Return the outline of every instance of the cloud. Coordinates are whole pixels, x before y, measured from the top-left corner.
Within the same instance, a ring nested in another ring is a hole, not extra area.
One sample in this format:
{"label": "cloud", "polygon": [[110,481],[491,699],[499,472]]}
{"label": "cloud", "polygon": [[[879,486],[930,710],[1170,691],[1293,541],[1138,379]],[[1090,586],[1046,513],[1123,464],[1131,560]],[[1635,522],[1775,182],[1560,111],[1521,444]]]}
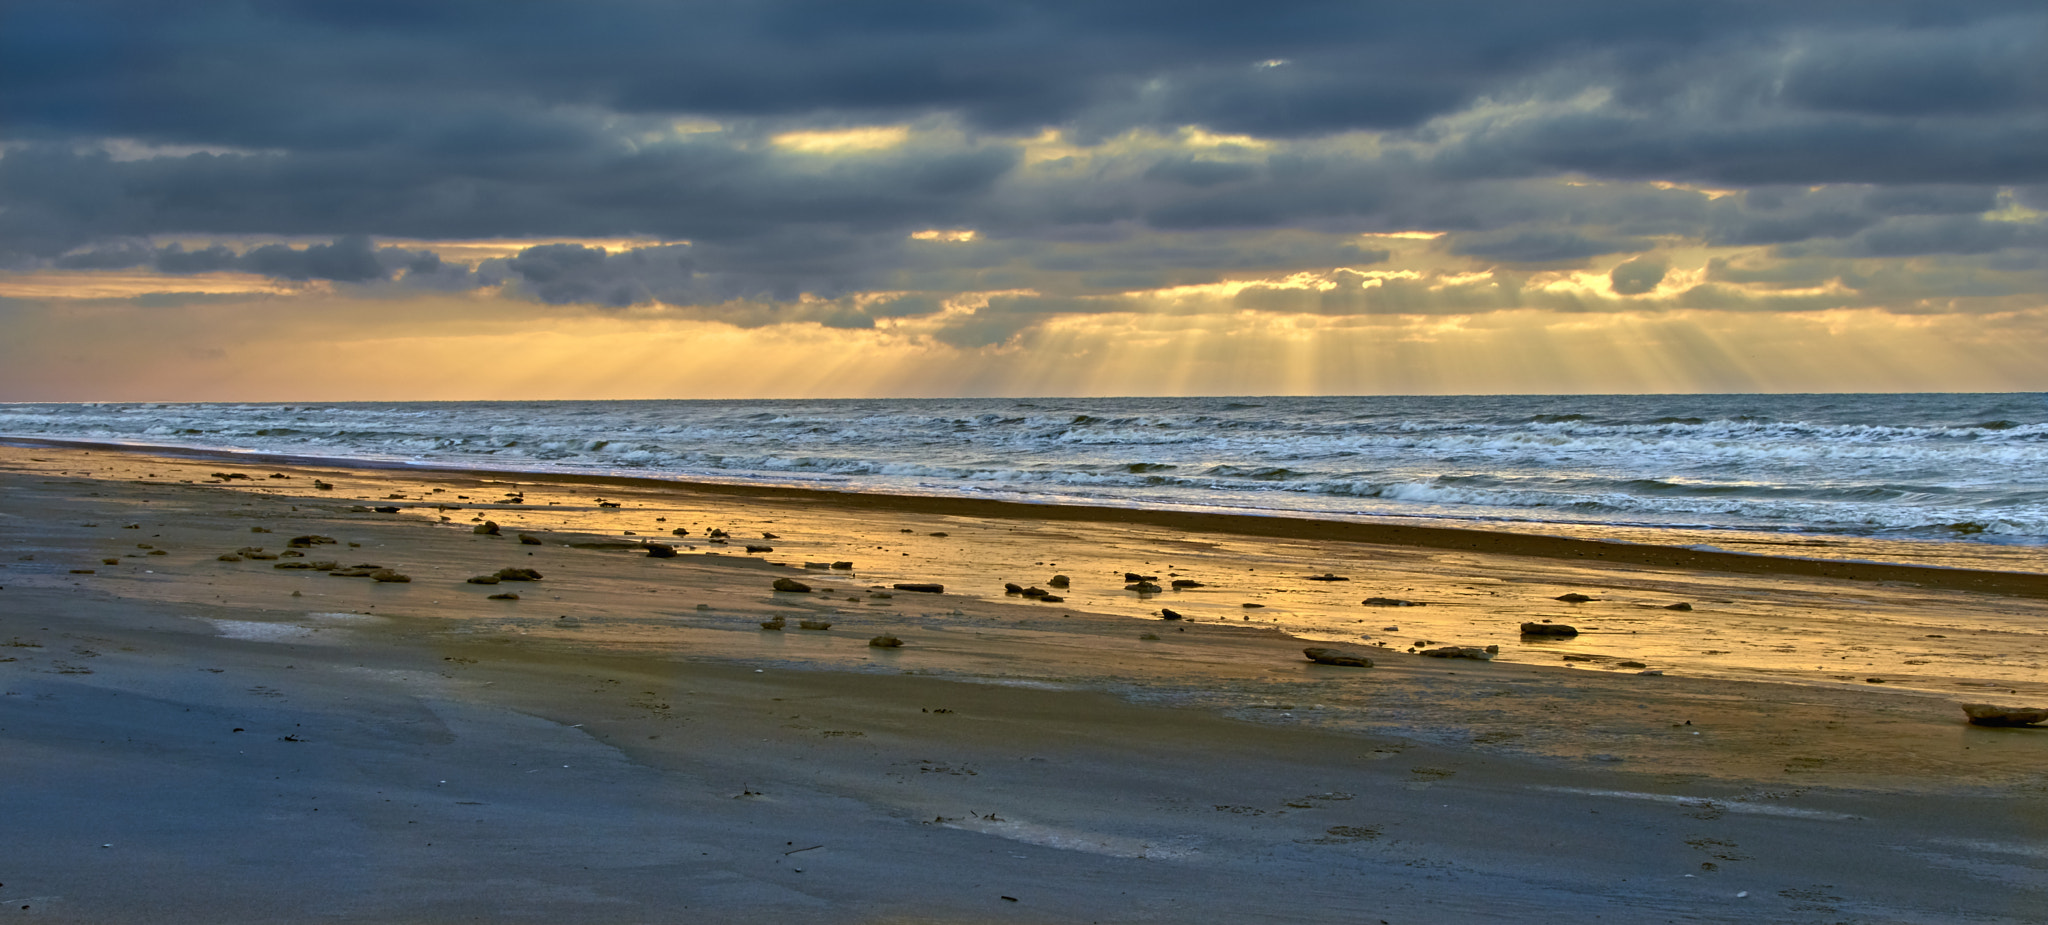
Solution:
{"label": "cloud", "polygon": [[1642,239],[1596,239],[1574,231],[1551,229],[1526,229],[1502,233],[1459,236],[1452,245],[1452,253],[1517,262],[1538,263],[1568,263],[1603,254],[1644,250],[1651,243]]}
{"label": "cloud", "polygon": [[[10,9],[0,51],[0,265],[24,273],[164,275],[239,273],[382,298],[481,290],[569,316],[652,312],[731,325],[877,329],[964,347],[1026,344],[1069,319],[1209,310],[1356,319],[1545,311],[1815,311],[1841,306],[1979,314],[2042,294],[2048,240],[2048,10],[2021,0],[1651,4],[1613,0],[1227,4],[768,0],[598,0],[582,5],[245,3],[83,0]],[[478,259],[435,242],[550,242]],[[1369,237],[1374,232],[1440,232],[1436,240]]]}
{"label": "cloud", "polygon": [[66,254],[49,262],[61,269],[109,270],[147,266],[165,274],[182,275],[236,271],[295,281],[320,280],[361,283],[390,279],[397,273],[426,278],[455,268],[444,266],[438,256],[430,252],[375,246],[367,235],[347,235],[326,243],[296,247],[285,244],[266,244],[239,252],[221,243],[188,251],[182,243],[174,242],[155,249],[142,242],[124,241],[94,249]]}
{"label": "cloud", "polygon": [[1615,292],[1622,295],[1641,295],[1653,291],[1664,279],[1668,271],[1668,266],[1664,260],[1654,255],[1646,255],[1622,263],[1610,272],[1610,284]]}

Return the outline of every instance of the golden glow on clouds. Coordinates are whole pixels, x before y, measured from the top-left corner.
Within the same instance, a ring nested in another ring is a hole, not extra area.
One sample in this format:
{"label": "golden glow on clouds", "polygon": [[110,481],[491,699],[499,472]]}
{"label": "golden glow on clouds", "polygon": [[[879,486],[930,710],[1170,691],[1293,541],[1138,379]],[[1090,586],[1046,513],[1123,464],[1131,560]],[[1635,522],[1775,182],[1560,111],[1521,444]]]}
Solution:
{"label": "golden glow on clouds", "polygon": [[302,295],[272,300],[165,309],[78,301],[11,308],[9,338],[0,343],[0,397],[10,400],[267,400],[1024,395],[1323,394],[1512,392],[2038,390],[2048,386],[2038,355],[2048,355],[2048,307],[1991,316],[1899,315],[1860,308],[1778,314],[1689,310],[1591,313],[1531,308],[1453,315],[1327,315],[1217,310],[1182,314],[1133,311],[1053,316],[1002,348],[958,349],[933,340],[927,332],[975,305],[874,330],[842,330],[801,323],[744,329],[655,310],[629,313],[577,312],[504,300],[442,297],[398,301]]}
{"label": "golden glow on clouds", "polygon": [[1677,190],[1698,193],[1705,196],[1710,200],[1714,200],[1738,194],[1741,190],[1715,188],[1665,181],[1651,181],[1648,185],[1661,190]]}
{"label": "golden glow on clouds", "polygon": [[1202,159],[1230,161],[1235,158],[1250,159],[1274,146],[1273,142],[1251,136],[1213,133],[1196,126],[1186,126],[1169,133],[1137,128],[1090,146],[1073,144],[1059,130],[1047,129],[1037,136],[1020,142],[1025,167],[1062,168],[1067,172],[1078,174],[1095,170],[1106,164],[1117,164],[1137,171],[1151,164],[1144,156],[1177,151],[1198,153]]}
{"label": "golden glow on clouds", "polygon": [[720,123],[711,120],[695,118],[686,118],[673,121],[668,127],[671,132],[678,135],[706,134],[724,131],[724,126]]}
{"label": "golden glow on clouds", "polygon": [[1145,291],[1125,293],[1128,297],[1147,298],[1170,302],[1197,299],[1228,299],[1252,287],[1280,290],[1289,289],[1319,291],[1327,291],[1337,288],[1337,283],[1329,279],[1327,275],[1314,272],[1303,272],[1276,279],[1227,280],[1213,283],[1181,286]]}
{"label": "golden glow on clouds", "polygon": [[388,238],[379,238],[374,242],[381,247],[386,246],[433,252],[446,261],[474,265],[482,260],[510,258],[529,248],[542,245],[569,244],[595,248],[614,253],[654,246],[688,244],[686,240],[666,241],[646,236],[630,237],[578,238],[493,239],[470,241],[434,241]]}
{"label": "golden glow on clouds", "polygon": [[[927,292],[910,273],[875,291],[784,302],[609,309],[535,304],[513,290],[431,294],[394,284],[285,283],[245,273],[170,275],[143,270],[0,273],[6,336],[0,338],[0,400],[289,400],[515,398],[1393,393],[1508,392],[2028,390],[2048,388],[2048,314],[2038,270],[1986,268],[1967,262],[1784,258],[1768,247],[1728,248],[1663,239],[1647,254],[1609,255],[1576,269],[1533,271],[1457,255],[1440,244],[1441,232],[1413,230],[1374,234],[1158,235],[1053,246]],[[458,264],[508,257],[537,244],[574,243],[618,252],[662,243],[646,238],[435,242],[380,239],[378,245],[433,251]],[[1290,257],[1366,241],[1392,255],[1367,267],[1296,268]],[[1141,268],[1158,255],[1248,254],[1259,260],[1225,271],[1190,262],[1121,274],[1120,253]],[[1666,265],[1657,286],[1641,294],[1616,293],[1611,273],[1639,256]],[[932,228],[906,233],[933,258],[981,238],[974,228]],[[322,239],[186,238],[184,246],[327,243]],[[1188,134],[1130,134],[1114,144],[1188,146]],[[860,322],[859,309],[876,311],[873,328],[830,328],[818,321]],[[2009,195],[1999,205],[2024,222],[2029,214]],[[1090,283],[1090,275],[1145,282]]]}
{"label": "golden glow on clouds", "polygon": [[2000,191],[1998,199],[1999,207],[1982,215],[1985,220],[2023,223],[2037,223],[2048,217],[2048,213],[2028,208],[2019,202],[2016,191],[2010,188],[2005,188]]}
{"label": "golden glow on clouds", "polygon": [[877,126],[831,130],[814,130],[789,132],[776,135],[771,138],[772,143],[779,147],[805,154],[840,154],[870,152],[896,148],[906,143],[911,136],[909,126]]}
{"label": "golden glow on clouds", "polygon": [[323,291],[332,287],[322,283],[289,283],[254,274],[230,272],[167,275],[140,269],[130,270],[86,271],[53,270],[19,274],[0,273],[0,297],[45,300],[98,299],[122,299],[161,293],[193,293],[223,295],[257,293],[278,293],[316,289]]}
{"label": "golden glow on clouds", "polygon": [[1238,134],[1217,134],[1211,133],[1197,126],[1186,126],[1179,131],[1178,136],[1180,143],[1189,147],[1204,148],[1220,148],[1231,147],[1249,150],[1263,150],[1273,147],[1272,142],[1251,136]]}

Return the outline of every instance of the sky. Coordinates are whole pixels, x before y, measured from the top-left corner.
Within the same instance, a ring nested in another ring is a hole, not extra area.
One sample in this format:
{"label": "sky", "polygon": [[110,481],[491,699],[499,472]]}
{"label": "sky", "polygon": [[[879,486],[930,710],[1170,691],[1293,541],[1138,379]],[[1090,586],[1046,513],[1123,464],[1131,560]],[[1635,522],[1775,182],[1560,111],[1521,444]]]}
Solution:
{"label": "sky", "polygon": [[2048,390],[2048,7],[2037,1],[1459,0],[1223,3],[1200,0],[722,0],[0,1],[0,401],[178,401]]}

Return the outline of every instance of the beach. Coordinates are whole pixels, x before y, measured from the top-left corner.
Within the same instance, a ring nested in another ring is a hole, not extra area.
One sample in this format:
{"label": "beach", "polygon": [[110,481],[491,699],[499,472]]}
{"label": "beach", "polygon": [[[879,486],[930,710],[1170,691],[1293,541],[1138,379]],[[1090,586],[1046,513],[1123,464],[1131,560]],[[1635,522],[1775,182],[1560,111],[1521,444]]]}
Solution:
{"label": "beach", "polygon": [[[1510,532],[530,473],[366,467],[54,445],[0,446],[0,754],[13,798],[1,810],[0,911],[58,921],[1028,921],[1679,921],[2032,922],[2048,907],[2048,731],[1967,726],[1958,703],[2048,706],[2048,578],[2036,573],[1779,555]],[[1302,651],[1322,645],[1370,656],[1371,668],[1314,664]],[[1422,650],[1491,646],[1491,659],[1427,657]],[[1524,637],[1521,624],[1573,625],[1577,637]],[[469,583],[504,569],[534,569],[541,579]],[[409,580],[334,577],[370,565]],[[1127,591],[1127,573],[1155,578],[1159,593]],[[1064,599],[1005,593],[1009,583]]]}

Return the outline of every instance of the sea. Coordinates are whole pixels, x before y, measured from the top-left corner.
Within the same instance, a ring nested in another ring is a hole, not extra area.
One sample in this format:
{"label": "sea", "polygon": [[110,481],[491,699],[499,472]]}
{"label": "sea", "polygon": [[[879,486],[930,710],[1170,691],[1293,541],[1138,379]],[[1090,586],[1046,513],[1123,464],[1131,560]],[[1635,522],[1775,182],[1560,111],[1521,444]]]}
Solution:
{"label": "sea", "polygon": [[285,403],[0,403],[0,437],[87,442],[216,454],[282,456],[376,465],[634,476],[682,481],[797,486],[838,491],[995,498],[1035,503],[1178,509],[1619,536],[1777,535],[2039,548],[2048,545],[2048,401],[2039,393],[1943,394],[1094,398]]}

